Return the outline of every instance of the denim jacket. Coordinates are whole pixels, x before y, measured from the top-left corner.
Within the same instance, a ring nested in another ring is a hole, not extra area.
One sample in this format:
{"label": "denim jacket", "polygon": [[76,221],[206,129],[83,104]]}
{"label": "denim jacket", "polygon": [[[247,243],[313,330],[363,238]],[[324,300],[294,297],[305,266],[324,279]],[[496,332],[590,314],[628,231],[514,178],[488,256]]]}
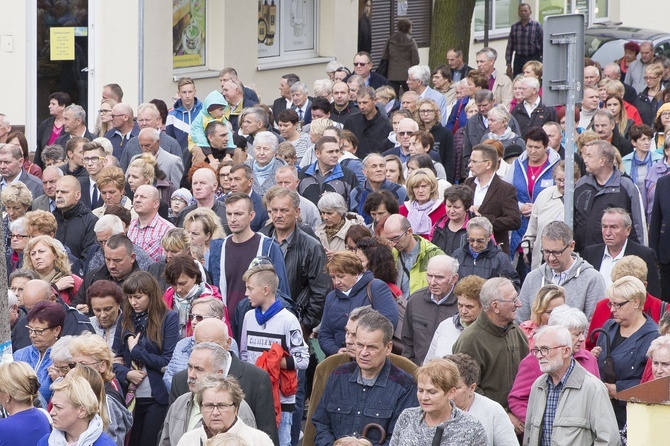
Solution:
{"label": "denim jacket", "polygon": [[416,383],[411,376],[394,365],[387,359],[372,388],[357,383],[360,370],[356,362],[347,363],[337,368],[329,378],[321,400],[312,420],[316,430],[315,446],[329,446],[338,438],[351,435],[360,436],[366,425],[376,422],[386,430],[386,441],[379,444],[380,434],[377,430],[371,430],[366,437],[374,444],[388,445],[397,419],[404,409],[418,406]]}

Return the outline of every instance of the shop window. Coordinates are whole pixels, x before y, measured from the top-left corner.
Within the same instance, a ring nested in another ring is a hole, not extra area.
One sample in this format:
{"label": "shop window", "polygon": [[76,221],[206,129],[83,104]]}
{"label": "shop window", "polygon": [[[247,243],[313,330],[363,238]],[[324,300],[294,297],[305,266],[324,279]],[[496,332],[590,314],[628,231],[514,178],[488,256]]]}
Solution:
{"label": "shop window", "polygon": [[273,60],[290,58],[295,59],[313,57],[317,57],[318,15],[317,0],[258,0],[258,54],[259,62],[269,62]]}

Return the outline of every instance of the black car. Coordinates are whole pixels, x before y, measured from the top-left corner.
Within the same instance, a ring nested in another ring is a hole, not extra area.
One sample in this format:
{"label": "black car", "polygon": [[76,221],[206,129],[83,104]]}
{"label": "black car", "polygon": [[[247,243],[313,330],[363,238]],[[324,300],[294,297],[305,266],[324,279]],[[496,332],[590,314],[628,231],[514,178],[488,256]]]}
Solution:
{"label": "black car", "polygon": [[602,67],[619,59],[624,56],[624,44],[629,41],[633,41],[640,43],[647,41],[651,41],[654,45],[655,51],[655,55],[662,55],[670,58],[670,34],[665,32],[641,28],[623,26],[605,25],[595,25],[585,30],[585,57],[588,57],[601,64]]}

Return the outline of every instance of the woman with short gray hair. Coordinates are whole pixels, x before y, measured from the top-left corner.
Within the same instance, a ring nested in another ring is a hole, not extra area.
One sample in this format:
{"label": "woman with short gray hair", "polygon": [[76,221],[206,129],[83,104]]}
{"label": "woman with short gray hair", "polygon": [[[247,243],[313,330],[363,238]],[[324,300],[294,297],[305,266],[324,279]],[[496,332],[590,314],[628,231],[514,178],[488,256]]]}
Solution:
{"label": "woman with short gray hair", "polygon": [[362,217],[355,213],[349,212],[345,201],[343,197],[337,193],[333,192],[326,192],[321,197],[318,203],[318,207],[323,221],[320,225],[316,227],[315,232],[326,252],[327,257],[329,261],[333,254],[346,249],[346,235],[351,226],[365,223]]}
{"label": "woman with short gray hair", "polygon": [[282,159],[275,157],[278,145],[278,140],[274,133],[267,131],[262,131],[255,134],[252,150],[253,159],[246,161],[246,164],[252,168],[254,179],[252,187],[255,192],[262,196],[273,186],[276,184],[275,176],[276,170],[287,164]]}
{"label": "woman with short gray hair", "polygon": [[511,120],[511,114],[504,105],[495,105],[488,113],[489,132],[482,137],[481,142],[488,139],[493,139],[501,142],[505,148],[513,144],[517,144],[523,149],[525,149],[525,142],[521,136],[513,132],[508,122]]}

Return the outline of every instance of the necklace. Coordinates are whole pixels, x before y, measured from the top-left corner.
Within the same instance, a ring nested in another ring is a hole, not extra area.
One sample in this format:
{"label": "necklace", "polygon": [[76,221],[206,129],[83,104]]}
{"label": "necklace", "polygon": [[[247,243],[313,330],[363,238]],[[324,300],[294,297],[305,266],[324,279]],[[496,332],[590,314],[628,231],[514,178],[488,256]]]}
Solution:
{"label": "necklace", "polygon": [[532,180],[534,181],[535,180],[537,175],[541,170],[544,165],[544,163],[538,166],[532,166],[528,165],[528,169]]}

